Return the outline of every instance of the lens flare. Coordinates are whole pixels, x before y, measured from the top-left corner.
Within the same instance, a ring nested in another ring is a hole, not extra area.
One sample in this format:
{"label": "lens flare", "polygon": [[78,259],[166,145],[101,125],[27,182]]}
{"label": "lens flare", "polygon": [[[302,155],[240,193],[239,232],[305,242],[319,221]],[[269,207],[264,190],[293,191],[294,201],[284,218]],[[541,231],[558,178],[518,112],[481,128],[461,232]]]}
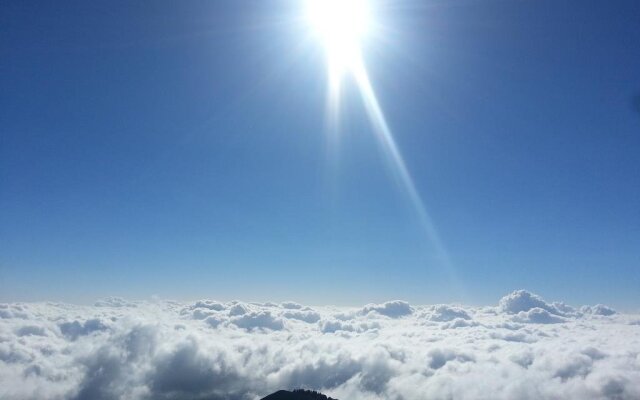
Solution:
{"label": "lens flare", "polygon": [[416,213],[438,261],[445,269],[449,276],[453,288],[460,292],[462,290],[446,248],[443,243],[418,191],[390,129],[372,85],[362,55],[362,41],[372,32],[372,13],[368,0],[308,0],[307,19],[315,34],[323,45],[327,56],[329,79],[328,114],[332,137],[335,141],[335,126],[339,109],[340,93],[340,85],[346,75],[352,76],[363,100],[368,117],[373,127],[375,135],[392,167],[394,173]]}

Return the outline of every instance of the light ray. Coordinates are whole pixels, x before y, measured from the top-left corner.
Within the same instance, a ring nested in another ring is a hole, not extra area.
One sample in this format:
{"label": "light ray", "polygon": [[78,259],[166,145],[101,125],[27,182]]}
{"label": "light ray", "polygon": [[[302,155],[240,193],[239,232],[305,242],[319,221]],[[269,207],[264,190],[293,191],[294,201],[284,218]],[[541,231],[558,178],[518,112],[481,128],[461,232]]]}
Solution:
{"label": "light ray", "polygon": [[391,164],[393,169],[409,199],[419,219],[420,223],[431,243],[439,260],[446,268],[452,282],[457,284],[457,278],[449,255],[438,232],[434,223],[427,210],[393,136],[375,93],[363,62],[355,63],[352,72],[364,103],[366,111],[374,129],[375,134]]}
{"label": "light ray", "polygon": [[341,84],[346,75],[352,76],[363,101],[368,118],[373,128],[376,137],[412,207],[416,213],[421,227],[438,261],[448,275],[452,288],[462,294],[462,288],[451,259],[408,169],[385,117],[370,80],[362,55],[360,41],[371,25],[369,8],[366,0],[310,0],[309,14],[310,21],[325,46],[328,68],[328,86],[327,113],[331,148],[336,145],[339,116]]}

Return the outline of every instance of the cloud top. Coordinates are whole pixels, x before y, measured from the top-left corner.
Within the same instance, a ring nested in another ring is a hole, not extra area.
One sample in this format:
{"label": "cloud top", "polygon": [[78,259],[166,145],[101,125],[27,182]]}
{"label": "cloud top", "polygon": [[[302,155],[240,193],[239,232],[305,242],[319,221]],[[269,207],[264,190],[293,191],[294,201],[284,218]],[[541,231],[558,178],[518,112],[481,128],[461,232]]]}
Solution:
{"label": "cloud top", "polygon": [[636,400],[640,398],[640,316],[621,314],[603,304],[576,309],[563,303],[550,303],[535,294],[520,290],[504,296],[495,307],[470,307],[458,305],[419,306],[398,300],[355,309],[328,307],[311,308],[293,302],[256,304],[237,301],[224,303],[207,298],[190,304],[171,302],[132,302],[116,298],[103,300],[90,307],[50,303],[0,304],[0,399],[130,399],[215,399],[253,400],[279,389],[306,388],[320,390],[338,399],[486,399],[535,400],[568,399],[593,400]]}

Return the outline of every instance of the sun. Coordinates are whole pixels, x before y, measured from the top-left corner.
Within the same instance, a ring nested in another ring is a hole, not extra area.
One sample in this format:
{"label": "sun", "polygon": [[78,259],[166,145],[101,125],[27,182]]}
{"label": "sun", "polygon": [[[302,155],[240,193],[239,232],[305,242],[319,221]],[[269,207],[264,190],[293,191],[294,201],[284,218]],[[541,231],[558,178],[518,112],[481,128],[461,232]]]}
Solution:
{"label": "sun", "polygon": [[314,33],[322,43],[326,51],[330,68],[337,72],[343,73],[354,68],[361,58],[361,48],[363,39],[369,34],[371,27],[371,11],[367,0],[307,0],[307,20]]}
{"label": "sun", "polygon": [[[330,140],[328,148],[333,149],[339,136],[339,118],[341,99],[341,87],[343,79],[347,74],[353,81],[353,86],[359,93],[363,101],[365,110],[372,127],[373,133],[391,164],[395,177],[403,189],[415,211],[426,236],[432,245],[438,258],[453,278],[455,273],[447,251],[430,216],[398,146],[377,97],[368,73],[363,53],[363,46],[365,39],[381,37],[380,33],[385,30],[385,25],[372,15],[381,16],[378,0],[306,0],[306,23],[325,50],[328,62],[327,125]],[[372,4],[376,6],[374,12],[372,12]]]}

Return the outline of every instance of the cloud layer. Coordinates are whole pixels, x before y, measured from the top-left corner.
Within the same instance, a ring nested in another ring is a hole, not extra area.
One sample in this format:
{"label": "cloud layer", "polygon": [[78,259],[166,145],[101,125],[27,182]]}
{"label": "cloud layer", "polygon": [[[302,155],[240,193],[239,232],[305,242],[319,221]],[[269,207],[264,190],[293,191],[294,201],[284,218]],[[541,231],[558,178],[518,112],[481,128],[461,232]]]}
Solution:
{"label": "cloud layer", "polygon": [[189,304],[173,302],[130,302],[116,298],[105,299],[90,307],[50,303],[24,304],[0,304],[0,399],[256,399],[278,389],[305,388],[316,389],[343,400],[372,399],[500,399],[521,400],[570,399],[640,399],[640,317],[621,314],[603,305],[574,308],[563,303],[550,303],[527,291],[516,291],[502,298],[496,307],[467,307],[456,305],[416,306],[399,300],[349,309],[329,307],[311,308],[296,303],[266,304],[204,300]]}

